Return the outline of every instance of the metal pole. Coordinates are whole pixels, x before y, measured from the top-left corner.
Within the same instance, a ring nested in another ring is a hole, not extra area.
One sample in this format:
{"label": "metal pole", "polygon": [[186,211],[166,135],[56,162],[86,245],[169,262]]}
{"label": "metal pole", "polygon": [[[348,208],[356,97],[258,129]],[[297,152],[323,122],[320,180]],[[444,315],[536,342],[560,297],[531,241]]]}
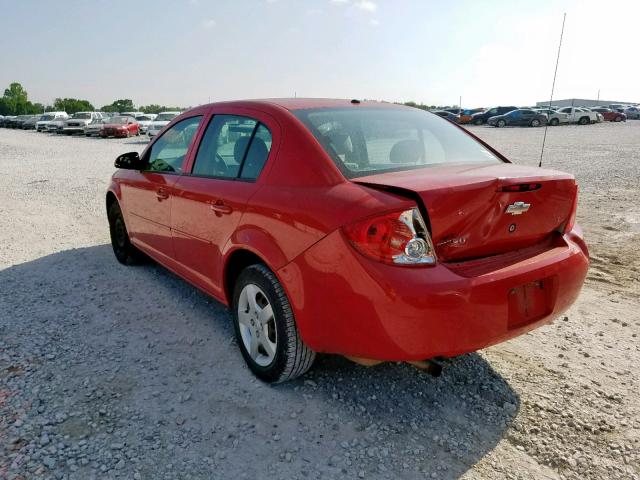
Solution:
{"label": "metal pole", "polygon": [[[559,61],[562,42],[565,23],[566,17],[566,13],[564,13],[558,50],[553,80],[548,109],[550,110],[551,108],[556,79]],[[548,124],[548,120],[545,127],[543,140],[539,162],[539,167],[543,166],[542,165],[542,161],[545,144],[546,140]]]}

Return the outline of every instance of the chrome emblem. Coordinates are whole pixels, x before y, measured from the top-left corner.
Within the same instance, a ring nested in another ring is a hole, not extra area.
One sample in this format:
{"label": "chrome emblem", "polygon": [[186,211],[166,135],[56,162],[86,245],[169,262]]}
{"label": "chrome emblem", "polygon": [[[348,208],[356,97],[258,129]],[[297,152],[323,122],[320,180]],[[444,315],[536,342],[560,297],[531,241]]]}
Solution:
{"label": "chrome emblem", "polygon": [[531,205],[527,203],[520,201],[518,201],[506,207],[505,214],[518,215],[520,215],[528,211]]}

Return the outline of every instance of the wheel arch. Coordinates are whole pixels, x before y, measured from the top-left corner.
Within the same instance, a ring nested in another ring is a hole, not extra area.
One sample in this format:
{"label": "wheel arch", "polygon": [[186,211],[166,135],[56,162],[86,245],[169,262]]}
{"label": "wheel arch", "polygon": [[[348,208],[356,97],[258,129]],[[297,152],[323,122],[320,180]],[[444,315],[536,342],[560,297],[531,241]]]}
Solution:
{"label": "wheel arch", "polygon": [[233,293],[236,282],[241,272],[248,266],[256,264],[263,264],[272,271],[277,279],[277,273],[261,255],[250,249],[245,247],[239,247],[228,253],[225,260],[222,274],[223,286],[223,293],[228,306],[232,308],[233,300]]}

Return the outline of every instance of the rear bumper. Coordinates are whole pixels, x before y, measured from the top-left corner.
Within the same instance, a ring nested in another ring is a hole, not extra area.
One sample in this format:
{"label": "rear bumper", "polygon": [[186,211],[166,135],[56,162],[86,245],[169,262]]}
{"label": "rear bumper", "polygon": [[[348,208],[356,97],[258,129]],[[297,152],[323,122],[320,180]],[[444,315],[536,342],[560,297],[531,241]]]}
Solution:
{"label": "rear bumper", "polygon": [[[527,255],[496,257],[485,264],[480,262],[419,268],[391,266],[371,261],[358,254],[348,245],[339,231],[333,232],[279,271],[278,275],[288,293],[303,340],[315,351],[332,353],[383,360],[406,361],[456,355],[477,350],[519,335],[552,321],[575,301],[582,287],[589,265],[587,250],[578,229],[561,238],[553,247]],[[532,301],[523,299],[522,291],[539,284],[542,292]]]}

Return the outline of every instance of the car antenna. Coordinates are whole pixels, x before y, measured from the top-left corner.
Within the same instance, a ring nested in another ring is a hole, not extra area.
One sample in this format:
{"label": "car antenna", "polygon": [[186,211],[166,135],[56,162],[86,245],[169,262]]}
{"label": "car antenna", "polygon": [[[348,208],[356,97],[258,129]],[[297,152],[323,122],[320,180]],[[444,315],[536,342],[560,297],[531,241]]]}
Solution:
{"label": "car antenna", "polygon": [[[548,110],[551,110],[553,95],[554,92],[557,73],[562,43],[564,29],[566,17],[566,13],[564,13],[558,50],[555,68],[550,98],[548,108]],[[538,166],[541,167],[546,139],[549,122],[547,122],[545,126],[543,139],[540,157]]]}

